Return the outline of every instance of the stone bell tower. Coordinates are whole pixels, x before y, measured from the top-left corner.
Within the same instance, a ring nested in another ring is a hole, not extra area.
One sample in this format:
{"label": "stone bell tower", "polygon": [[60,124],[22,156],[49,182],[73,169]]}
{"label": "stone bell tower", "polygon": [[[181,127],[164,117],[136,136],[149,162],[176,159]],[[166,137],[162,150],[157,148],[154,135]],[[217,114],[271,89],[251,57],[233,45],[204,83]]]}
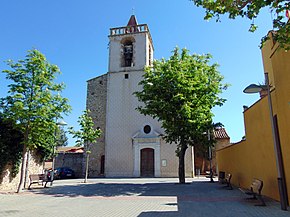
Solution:
{"label": "stone bell tower", "polygon": [[[123,27],[111,28],[109,38],[110,43],[109,50],[109,70],[107,76],[108,83],[107,102],[106,137],[106,150],[105,154],[106,158],[105,165],[106,176],[133,176],[136,166],[139,170],[139,163],[137,166],[135,153],[133,146],[133,136],[147,125],[154,129],[160,128],[158,122],[150,118],[140,114],[136,109],[140,103],[133,93],[141,88],[138,84],[142,79],[144,72],[144,67],[152,65],[153,55],[153,45],[151,36],[147,24],[138,24],[135,16],[132,14],[127,25]],[[156,172],[151,176],[160,176],[160,162],[155,161],[159,164],[152,173]],[[134,176],[139,176],[138,172]],[[153,165],[154,160],[152,159]]]}
{"label": "stone bell tower", "polygon": [[109,72],[118,72],[144,70],[144,66],[152,65],[153,53],[153,45],[150,33],[147,24],[138,25],[136,18],[133,14],[129,20],[127,26],[123,27],[111,28],[109,38],[110,44],[109,49]]}
{"label": "stone bell tower", "polygon": [[[135,109],[141,104],[133,93],[142,89],[139,83],[143,78],[144,73],[144,68],[153,64],[153,53],[154,49],[152,39],[147,24],[138,24],[135,16],[132,14],[127,25],[122,27],[111,28],[109,36],[109,64],[107,73],[92,79],[88,81],[87,108],[91,110],[91,115],[94,121],[96,127],[100,127],[103,133],[96,143],[92,145],[92,150],[89,171],[89,177],[101,175],[108,177],[176,177],[178,174],[178,159],[175,155],[176,146],[168,144],[162,140],[161,136],[164,132],[159,121],[148,116],[144,116]],[[193,170],[191,166],[192,162],[190,155],[186,160],[187,176],[191,175]]]}

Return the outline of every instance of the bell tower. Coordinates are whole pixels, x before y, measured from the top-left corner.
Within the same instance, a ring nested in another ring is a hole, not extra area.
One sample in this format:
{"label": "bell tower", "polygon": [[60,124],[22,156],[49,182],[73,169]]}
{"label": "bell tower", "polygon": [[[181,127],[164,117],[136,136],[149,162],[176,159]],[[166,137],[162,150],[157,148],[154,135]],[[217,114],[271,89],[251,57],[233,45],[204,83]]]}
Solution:
{"label": "bell tower", "polygon": [[[136,17],[132,14],[126,26],[114,28],[110,28],[109,41],[109,61],[107,73],[92,79],[88,80],[87,104],[87,108],[91,110],[91,115],[94,121],[96,127],[100,127],[103,132],[96,145],[91,146],[92,153],[89,165],[89,176],[122,177],[175,177],[178,173],[178,158],[174,157],[176,147],[168,144],[162,140],[161,135],[165,133],[157,119],[141,114],[137,109],[141,104],[134,93],[143,89],[139,84],[145,74],[144,67],[153,65],[153,53],[154,49],[152,39],[147,24],[138,24]],[[186,160],[187,176],[191,175],[194,170],[190,165],[193,165],[190,155]]]}
{"label": "bell tower", "polygon": [[151,36],[147,24],[138,24],[135,15],[131,15],[127,25],[128,26],[113,28],[110,29],[109,42],[109,72],[114,72],[135,71],[144,70],[144,66],[148,66],[152,64],[153,56],[153,50],[154,50]]}
{"label": "bell tower", "polygon": [[[144,124],[149,123],[154,127],[158,125],[157,120],[153,121],[151,117],[140,114],[136,109],[141,104],[133,93],[142,88],[139,84],[144,73],[144,67],[152,65],[153,53],[153,45],[150,33],[147,24],[138,24],[135,16],[131,15],[127,25],[123,27],[111,28],[109,38],[109,67],[107,75],[107,98],[106,117],[105,154],[106,158],[105,163],[105,174],[107,177],[116,176],[133,176],[134,167],[138,164],[136,155],[133,148],[132,137],[142,128]],[[160,166],[155,169],[157,176],[160,176]],[[134,172],[134,176],[138,176],[138,174]]]}

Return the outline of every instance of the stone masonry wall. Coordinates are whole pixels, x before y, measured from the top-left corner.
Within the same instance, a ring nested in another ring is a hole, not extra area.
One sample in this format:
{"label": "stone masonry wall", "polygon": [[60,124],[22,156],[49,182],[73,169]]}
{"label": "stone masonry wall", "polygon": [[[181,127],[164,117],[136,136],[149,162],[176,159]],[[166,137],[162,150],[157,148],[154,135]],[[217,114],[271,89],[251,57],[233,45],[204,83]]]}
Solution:
{"label": "stone masonry wall", "polygon": [[[91,145],[90,148],[91,151],[89,163],[89,177],[96,177],[102,175],[100,169],[101,171],[101,158],[105,153],[105,142],[106,120],[106,112],[107,90],[107,73],[98,77],[92,79],[88,81],[87,86],[87,97],[86,108],[92,112],[90,114],[92,118],[95,125],[95,128],[99,127],[101,129],[102,133],[100,137],[97,142]],[[82,167],[85,168],[85,165]]]}
{"label": "stone masonry wall", "polygon": [[68,167],[74,170],[75,174],[76,177],[79,178],[83,177],[83,162],[84,154],[82,153],[58,153],[58,154],[55,159],[55,168],[62,167]]}
{"label": "stone masonry wall", "polygon": [[[20,179],[20,173],[21,165],[19,168],[19,172],[16,176],[15,178],[11,179],[10,176],[11,170],[11,166],[7,165],[6,169],[0,177],[0,191],[17,191],[17,189]],[[29,157],[28,173],[28,178],[31,173],[32,174],[39,174],[44,173],[43,168],[43,163],[39,162],[39,160],[36,155],[30,154]],[[28,179],[27,177],[27,182],[25,186],[28,187],[29,181],[29,177]]]}

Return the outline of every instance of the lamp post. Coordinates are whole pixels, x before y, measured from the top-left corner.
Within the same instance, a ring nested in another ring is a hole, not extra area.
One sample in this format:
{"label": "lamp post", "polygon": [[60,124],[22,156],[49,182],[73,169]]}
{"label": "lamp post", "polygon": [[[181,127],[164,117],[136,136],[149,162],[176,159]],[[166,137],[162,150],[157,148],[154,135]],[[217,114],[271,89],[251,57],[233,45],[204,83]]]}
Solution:
{"label": "lamp post", "polygon": [[[52,165],[52,169],[51,178],[53,181],[54,177],[55,163],[55,155],[54,157],[55,153],[55,149],[57,144],[57,137],[56,139],[57,134],[57,130],[55,128],[55,144],[53,148],[53,152]],[[64,121],[62,120],[58,122],[56,122],[57,127],[62,126],[64,126],[68,124]],[[51,183],[52,186],[52,181]]]}
{"label": "lamp post", "polygon": [[285,185],[286,184],[283,166],[281,149],[279,139],[277,123],[275,121],[273,114],[272,100],[271,98],[270,87],[269,83],[268,72],[265,72],[265,85],[260,85],[252,84],[247,87],[242,91],[245,93],[257,93],[263,90],[266,90],[267,92],[270,117],[271,126],[275,153],[276,163],[278,175],[278,184],[280,199],[281,209],[283,210],[287,210],[287,195]]}
{"label": "lamp post", "polygon": [[[214,182],[213,177],[212,162],[212,149],[211,145],[209,145],[208,150],[209,153],[208,154],[210,165],[210,182]],[[209,129],[207,133],[208,137],[208,141],[210,141],[210,131]]]}
{"label": "lamp post", "polygon": [[210,144],[210,138],[211,140],[210,135],[210,130],[207,130],[209,131],[202,133],[205,135],[207,135],[209,144],[208,149],[208,158],[210,165],[210,182],[214,182],[213,177],[212,162],[212,148]]}

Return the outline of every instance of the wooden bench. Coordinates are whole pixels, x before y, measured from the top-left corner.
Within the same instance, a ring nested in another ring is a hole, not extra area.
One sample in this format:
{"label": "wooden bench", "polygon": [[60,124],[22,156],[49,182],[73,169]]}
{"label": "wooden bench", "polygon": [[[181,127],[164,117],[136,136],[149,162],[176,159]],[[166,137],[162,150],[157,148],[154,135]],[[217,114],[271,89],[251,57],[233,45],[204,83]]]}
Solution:
{"label": "wooden bench", "polygon": [[249,189],[245,189],[239,188],[242,192],[248,195],[251,195],[252,197],[246,199],[259,199],[261,203],[262,204],[256,204],[256,206],[266,206],[266,205],[262,197],[261,193],[263,186],[263,181],[258,179],[254,178]]}
{"label": "wooden bench", "polygon": [[29,183],[28,189],[31,189],[31,185],[34,184],[42,184],[42,187],[44,182],[45,182],[44,188],[46,188],[46,186],[48,182],[52,183],[53,182],[53,178],[52,180],[50,174],[49,175],[43,174],[31,174],[30,176],[29,174],[30,185]]}

